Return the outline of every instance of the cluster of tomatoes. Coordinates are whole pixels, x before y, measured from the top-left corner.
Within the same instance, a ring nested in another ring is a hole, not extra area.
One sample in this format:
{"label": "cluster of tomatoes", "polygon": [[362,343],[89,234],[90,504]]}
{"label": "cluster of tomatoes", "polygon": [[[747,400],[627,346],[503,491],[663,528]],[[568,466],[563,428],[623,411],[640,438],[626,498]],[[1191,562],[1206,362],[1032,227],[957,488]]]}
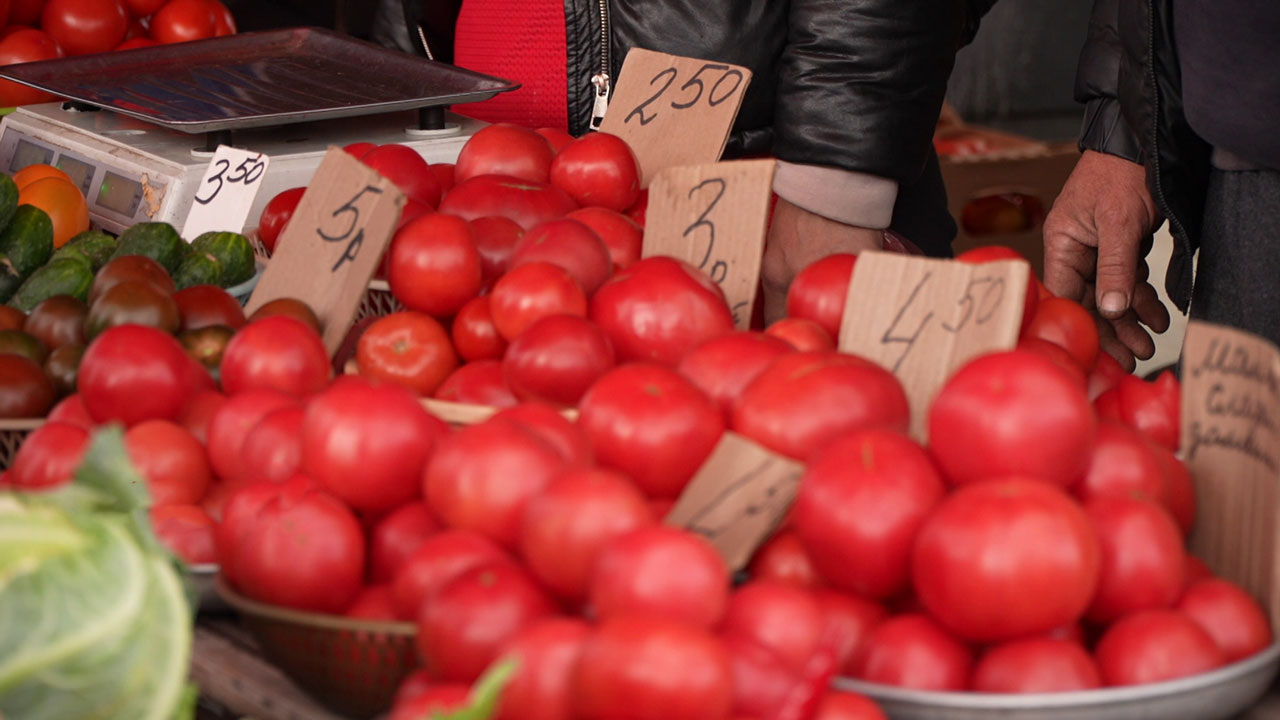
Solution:
{"label": "cluster of tomatoes", "polygon": [[[234,34],[237,26],[230,11],[220,0],[0,0],[0,65],[55,59],[63,57],[137,48]],[[54,96],[4,79],[0,84],[0,107],[54,101]]]}

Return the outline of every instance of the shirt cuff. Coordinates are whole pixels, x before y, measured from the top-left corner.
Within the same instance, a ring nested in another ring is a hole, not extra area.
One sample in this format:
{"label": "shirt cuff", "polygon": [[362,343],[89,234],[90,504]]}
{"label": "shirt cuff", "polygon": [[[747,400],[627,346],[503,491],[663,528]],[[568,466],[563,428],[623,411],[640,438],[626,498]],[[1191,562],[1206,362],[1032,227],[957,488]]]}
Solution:
{"label": "shirt cuff", "polygon": [[805,210],[848,225],[872,229],[886,229],[890,225],[899,187],[896,181],[884,177],[825,166],[798,164],[778,160],[772,190],[780,197]]}

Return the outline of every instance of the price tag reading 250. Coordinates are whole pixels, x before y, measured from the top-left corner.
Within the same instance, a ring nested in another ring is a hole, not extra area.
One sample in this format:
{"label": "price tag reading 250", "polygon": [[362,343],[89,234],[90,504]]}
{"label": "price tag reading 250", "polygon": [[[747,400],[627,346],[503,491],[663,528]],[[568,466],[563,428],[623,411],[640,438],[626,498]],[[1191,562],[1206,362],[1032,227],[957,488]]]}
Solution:
{"label": "price tag reading 250", "polygon": [[223,145],[215,153],[194,195],[192,206],[182,229],[182,236],[190,240],[207,231],[239,231],[244,225],[261,185],[261,180],[268,168],[270,158],[264,154]]}

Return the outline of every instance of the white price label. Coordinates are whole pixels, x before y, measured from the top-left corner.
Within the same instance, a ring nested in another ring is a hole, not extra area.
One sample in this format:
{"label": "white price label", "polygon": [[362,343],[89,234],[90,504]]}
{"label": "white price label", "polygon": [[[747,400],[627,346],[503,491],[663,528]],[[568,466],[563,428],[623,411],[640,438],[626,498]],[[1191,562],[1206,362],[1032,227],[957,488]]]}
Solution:
{"label": "white price label", "polygon": [[189,241],[203,233],[211,231],[239,231],[243,228],[269,165],[269,157],[264,154],[223,145],[215,153],[196,191],[191,208],[182,229],[182,237]]}

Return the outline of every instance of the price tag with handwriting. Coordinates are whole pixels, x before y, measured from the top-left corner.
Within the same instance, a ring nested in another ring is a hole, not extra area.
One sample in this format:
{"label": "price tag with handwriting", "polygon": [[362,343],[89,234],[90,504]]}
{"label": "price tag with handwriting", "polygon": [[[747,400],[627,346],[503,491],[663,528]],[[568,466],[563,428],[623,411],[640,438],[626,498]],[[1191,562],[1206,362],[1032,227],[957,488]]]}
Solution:
{"label": "price tag with handwriting", "polygon": [[268,301],[289,296],[306,302],[317,314],[321,322],[325,344],[331,354],[338,348],[354,319],[364,293],[399,220],[405,198],[397,186],[338,147],[331,146],[302,197],[245,309],[248,315]]}
{"label": "price tag with handwriting", "polygon": [[974,264],[881,252],[862,252],[855,266],[839,336],[839,349],[874,360],[898,376],[910,401],[913,434],[918,440],[926,440],[926,411],[940,387],[958,366],[983,353],[1011,349],[1016,345],[1029,273],[1025,261],[1013,260]]}
{"label": "price tag with handwriting", "polygon": [[182,229],[182,237],[190,241],[204,232],[215,231],[228,231],[239,232],[244,226],[253,203],[262,185],[261,180],[268,168],[270,159],[267,155],[221,144],[215,153],[195,194],[192,205]]}
{"label": "price tag with handwriting", "polygon": [[662,169],[673,166],[713,162],[720,159],[752,75],[748,69],[739,66],[671,55],[635,47],[628,52],[600,131],[617,135],[627,141],[637,156],[641,171],[641,187],[646,187]]}
{"label": "price tag with handwriting", "polygon": [[703,270],[724,292],[738,329],[747,329],[757,291],[770,205],[772,181],[776,164],[774,160],[745,160],[668,168],[659,174],[650,189],[649,207],[643,241],[643,257],[662,255],[679,258]]}
{"label": "price tag with handwriting", "polygon": [[772,452],[740,435],[726,430],[714,450],[690,482],[664,521],[668,525],[682,527],[705,537],[715,546],[732,570],[739,570],[747,564],[756,549],[769,535],[788,512],[795,498],[804,469],[803,464]]}
{"label": "price tag with handwriting", "polygon": [[1273,624],[1280,622],[1280,472],[1280,349],[1262,338],[1243,331],[1194,320],[1186,328],[1182,358],[1182,453],[1196,483],[1197,519],[1191,548],[1217,573],[1242,585],[1269,608]]}

